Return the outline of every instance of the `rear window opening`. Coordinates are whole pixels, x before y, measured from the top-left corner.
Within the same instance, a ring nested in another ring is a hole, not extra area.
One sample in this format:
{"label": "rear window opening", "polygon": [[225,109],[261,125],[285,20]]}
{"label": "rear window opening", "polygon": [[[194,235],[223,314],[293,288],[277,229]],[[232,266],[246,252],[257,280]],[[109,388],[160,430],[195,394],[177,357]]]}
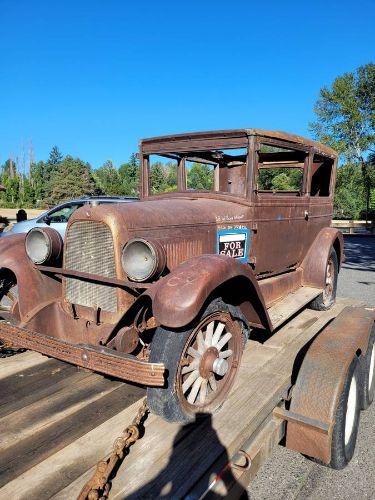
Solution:
{"label": "rear window opening", "polygon": [[330,189],[333,164],[334,163],[332,159],[318,155],[314,155],[313,159],[312,170],[311,186],[310,191],[310,195],[314,197],[328,197],[330,194]]}

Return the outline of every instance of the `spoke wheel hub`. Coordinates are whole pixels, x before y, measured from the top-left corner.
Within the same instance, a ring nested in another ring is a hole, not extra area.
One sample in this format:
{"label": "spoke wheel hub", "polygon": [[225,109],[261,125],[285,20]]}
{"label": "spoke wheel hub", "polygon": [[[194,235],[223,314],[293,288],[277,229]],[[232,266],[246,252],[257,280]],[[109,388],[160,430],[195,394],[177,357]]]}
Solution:
{"label": "spoke wheel hub", "polygon": [[200,361],[199,366],[199,371],[202,378],[208,379],[211,373],[214,372],[214,365],[216,361],[217,361],[219,357],[219,353],[215,347],[209,347],[203,354]]}
{"label": "spoke wheel hub", "polygon": [[177,375],[177,394],[182,404],[189,413],[212,411],[217,408],[227,395],[232,385],[242,353],[242,330],[240,324],[232,319],[229,313],[223,312],[219,312],[211,314],[201,321],[191,334],[183,350]]}

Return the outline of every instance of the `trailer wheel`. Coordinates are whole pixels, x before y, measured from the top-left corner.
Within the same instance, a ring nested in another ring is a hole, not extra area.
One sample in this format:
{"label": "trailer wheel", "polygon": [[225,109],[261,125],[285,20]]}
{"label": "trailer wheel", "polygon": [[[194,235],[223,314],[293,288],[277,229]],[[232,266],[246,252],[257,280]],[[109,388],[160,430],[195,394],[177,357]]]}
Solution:
{"label": "trailer wheel", "polygon": [[370,338],[368,348],[366,353],[361,360],[361,367],[362,383],[360,392],[361,396],[361,410],[367,410],[372,403],[374,399],[375,391],[375,326],[374,324]]}
{"label": "trailer wheel", "polygon": [[194,420],[196,413],[211,413],[218,409],[225,400],[235,379],[239,366],[245,341],[243,331],[240,312],[235,308],[225,303],[220,299],[215,299],[209,304],[196,323],[185,330],[174,331],[161,327],[157,328],[151,343],[150,362],[161,362],[165,364],[168,375],[167,386],[162,388],[155,388],[151,387],[147,389],[147,400],[151,411],[168,421],[172,421],[185,423]]}
{"label": "trailer wheel", "polygon": [[360,394],[361,374],[360,365],[356,355],[349,368],[336,412],[332,438],[331,457],[330,467],[334,469],[342,469],[349,463],[353,456],[355,449],[359,425],[360,409]]}
{"label": "trailer wheel", "polygon": [[332,250],[327,263],[325,283],[325,287],[323,292],[311,302],[310,307],[315,310],[321,311],[328,310],[334,305],[336,298],[337,287],[338,273],[338,260],[336,252],[333,248]]}

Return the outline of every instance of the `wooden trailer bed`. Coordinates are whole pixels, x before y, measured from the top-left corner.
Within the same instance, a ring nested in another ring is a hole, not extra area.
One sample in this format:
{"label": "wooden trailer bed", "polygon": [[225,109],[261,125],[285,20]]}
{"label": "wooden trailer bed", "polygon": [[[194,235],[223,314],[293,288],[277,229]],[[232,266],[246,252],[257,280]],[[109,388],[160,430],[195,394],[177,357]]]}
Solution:
{"label": "wooden trailer bed", "polygon": [[[113,481],[110,498],[139,497],[155,497],[161,494],[176,498],[192,494],[191,498],[199,498],[205,493],[215,477],[229,461],[244,465],[246,457],[251,459],[251,467],[228,469],[222,480],[215,483],[216,492],[225,495],[228,491],[234,498],[246,487],[272,449],[283,437],[284,421],[276,416],[274,410],[289,393],[296,356],[309,341],[348,305],[353,305],[353,300],[339,299],[331,311],[321,312],[306,309],[293,318],[264,343],[249,341],[244,354],[238,378],[229,398],[218,413],[191,426],[183,426],[168,423],[153,415],[149,416],[145,424],[145,435],[133,445]],[[95,469],[96,463],[110,452],[114,440],[132,420],[145,393],[144,389],[100,376],[33,352],[26,352],[0,360],[0,499],[43,499],[48,498],[71,499],[76,497]],[[236,453],[242,448],[248,455]]]}

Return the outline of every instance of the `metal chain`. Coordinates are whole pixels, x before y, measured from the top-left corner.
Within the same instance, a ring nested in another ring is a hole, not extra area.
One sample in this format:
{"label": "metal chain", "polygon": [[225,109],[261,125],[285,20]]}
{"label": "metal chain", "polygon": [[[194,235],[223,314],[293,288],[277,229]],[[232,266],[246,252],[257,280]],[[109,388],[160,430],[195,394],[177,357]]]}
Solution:
{"label": "metal chain", "polygon": [[92,477],[85,485],[78,496],[77,500],[100,500],[108,498],[109,492],[111,485],[111,477],[114,470],[123,459],[128,452],[131,445],[135,443],[140,437],[140,431],[149,412],[145,397],[139,409],[135,418],[133,419],[132,424],[125,428],[122,434],[114,442],[112,451],[109,457],[105,460],[98,462],[95,473]]}

